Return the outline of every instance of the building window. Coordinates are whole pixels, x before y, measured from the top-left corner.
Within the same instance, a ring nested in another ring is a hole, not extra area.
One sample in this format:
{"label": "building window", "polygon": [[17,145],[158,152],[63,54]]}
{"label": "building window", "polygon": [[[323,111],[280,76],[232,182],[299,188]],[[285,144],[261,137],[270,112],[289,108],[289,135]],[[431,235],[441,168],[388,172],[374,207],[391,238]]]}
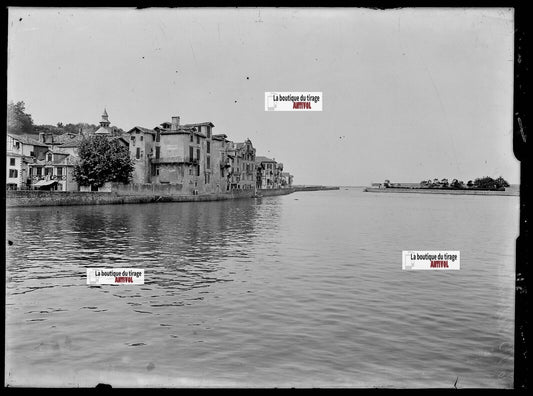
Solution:
{"label": "building window", "polygon": [[57,175],[58,177],[62,177],[63,175],[63,169],[62,167],[58,167],[57,170]]}
{"label": "building window", "polygon": [[29,169],[29,177],[32,177],[34,172],[33,173],[33,169],[35,168],[31,167]]}
{"label": "building window", "polygon": [[200,149],[197,149],[197,159],[200,163]]}
{"label": "building window", "polygon": [[211,127],[209,126],[206,127],[207,131],[207,137],[210,138],[211,138]]}
{"label": "building window", "polygon": [[34,157],[35,156],[34,151],[30,151],[30,156]]}
{"label": "building window", "polygon": [[193,133],[191,133],[190,138],[190,142],[193,142]]}
{"label": "building window", "polygon": [[136,151],[136,159],[139,159],[140,157],[140,148],[137,148]]}
{"label": "building window", "polygon": [[15,158],[10,158],[10,166],[14,166],[16,165],[16,161]]}
{"label": "building window", "polygon": [[210,142],[209,141],[205,142],[207,143],[207,148],[206,146],[207,152],[208,153],[210,153]]}
{"label": "building window", "polygon": [[43,168],[40,167],[36,168],[37,173],[36,171],[38,177],[41,177],[42,175],[42,169]]}
{"label": "building window", "polygon": [[194,158],[193,159],[194,155],[194,150],[192,146],[190,146],[189,149],[189,156],[190,162],[192,162]]}
{"label": "building window", "polygon": [[207,168],[210,169],[211,167],[210,162],[210,158],[208,155],[206,159],[207,163]]}
{"label": "building window", "polygon": [[140,141],[143,141],[143,135],[140,136]]}
{"label": "building window", "polygon": [[9,177],[12,178],[17,178],[18,176],[18,170],[14,169],[10,169],[9,172]]}
{"label": "building window", "polygon": [[197,144],[200,144],[200,137],[201,136],[197,135]]}
{"label": "building window", "polygon": [[156,134],[156,142],[160,142],[160,131],[157,131]]}
{"label": "building window", "polygon": [[53,168],[45,168],[45,176],[52,175],[53,173]]}
{"label": "building window", "polygon": [[52,161],[53,156],[52,155],[51,153],[47,155],[47,161]]}
{"label": "building window", "polygon": [[16,149],[20,149],[20,144],[21,143],[17,142],[15,144]]}
{"label": "building window", "polygon": [[196,168],[196,176],[200,176],[200,165],[197,165]]}
{"label": "building window", "polygon": [[155,149],[155,158],[158,159],[160,158],[160,146],[156,146]]}

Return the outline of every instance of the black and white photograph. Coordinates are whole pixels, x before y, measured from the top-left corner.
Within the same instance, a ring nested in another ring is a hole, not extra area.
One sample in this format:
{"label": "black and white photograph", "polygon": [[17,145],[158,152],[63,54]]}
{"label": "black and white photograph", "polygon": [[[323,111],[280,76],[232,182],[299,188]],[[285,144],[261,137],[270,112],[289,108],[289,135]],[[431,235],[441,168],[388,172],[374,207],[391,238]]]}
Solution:
{"label": "black and white photograph", "polygon": [[124,388],[513,388],[515,371],[515,319],[516,243],[520,228],[520,162],[513,153],[513,104],[515,69],[515,8],[201,8],[7,7],[7,72],[5,266],[5,387],[71,388],[105,386]]}

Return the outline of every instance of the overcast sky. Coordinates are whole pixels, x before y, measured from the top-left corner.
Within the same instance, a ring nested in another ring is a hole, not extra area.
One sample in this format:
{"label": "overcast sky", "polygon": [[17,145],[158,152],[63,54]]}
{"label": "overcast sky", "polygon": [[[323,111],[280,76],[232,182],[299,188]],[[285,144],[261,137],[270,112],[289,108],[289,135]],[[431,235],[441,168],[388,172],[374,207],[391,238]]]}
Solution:
{"label": "overcast sky", "polygon": [[[210,121],[215,125],[214,133],[226,133],[235,143],[250,137],[259,155],[273,157],[295,176],[294,184],[363,185],[386,179],[396,182],[417,182],[431,177],[467,180],[482,176],[502,176],[512,183],[519,183],[519,165],[512,153],[513,38],[513,9],[407,9],[386,11],[359,9],[73,9],[9,8],[8,100],[23,101],[36,124],[79,123],[98,123],[105,106],[112,124],[127,130],[137,125],[152,128],[178,114],[182,123]],[[322,91],[324,99],[322,112],[265,112],[264,91]]]}

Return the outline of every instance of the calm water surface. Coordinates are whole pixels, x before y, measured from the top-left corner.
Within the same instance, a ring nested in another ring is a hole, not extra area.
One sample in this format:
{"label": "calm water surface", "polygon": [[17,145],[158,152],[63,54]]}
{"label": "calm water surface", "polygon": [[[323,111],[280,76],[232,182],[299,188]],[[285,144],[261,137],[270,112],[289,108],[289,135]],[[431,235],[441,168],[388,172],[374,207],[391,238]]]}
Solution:
{"label": "calm water surface", "polygon": [[[220,202],[29,208],[7,209],[6,237],[14,243],[6,246],[6,380],[9,385],[94,386],[101,381],[115,386],[364,387],[452,387],[457,380],[457,387],[513,387],[515,238],[518,232],[518,197],[363,193],[361,189],[342,189],[338,191],[304,192],[278,197]],[[401,271],[401,250],[460,250],[461,271]],[[86,286],[86,267],[145,268],[145,285]]]}

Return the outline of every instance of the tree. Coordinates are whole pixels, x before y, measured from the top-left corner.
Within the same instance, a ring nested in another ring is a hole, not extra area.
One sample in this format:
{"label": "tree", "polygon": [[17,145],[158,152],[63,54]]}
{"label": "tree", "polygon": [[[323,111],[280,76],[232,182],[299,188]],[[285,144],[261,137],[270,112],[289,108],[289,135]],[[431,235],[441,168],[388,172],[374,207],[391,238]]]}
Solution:
{"label": "tree", "polygon": [[9,101],[7,109],[7,132],[15,134],[33,134],[33,122],[32,118],[30,114],[25,113],[25,104],[22,100],[16,103],[10,102]]}
{"label": "tree", "polygon": [[109,139],[105,136],[94,135],[85,138],[81,141],[78,152],[80,158],[74,169],[74,176],[79,185],[84,186],[102,187],[105,182],[115,182],[128,183],[134,169],[134,164],[130,156],[128,148],[121,145],[114,139]]}
{"label": "tree", "polygon": [[495,180],[490,177],[486,176],[481,178],[476,178],[474,181],[474,187],[482,189],[497,189]]}
{"label": "tree", "polygon": [[506,187],[510,187],[510,184],[504,179],[500,175],[495,181],[497,187],[499,188]]}

